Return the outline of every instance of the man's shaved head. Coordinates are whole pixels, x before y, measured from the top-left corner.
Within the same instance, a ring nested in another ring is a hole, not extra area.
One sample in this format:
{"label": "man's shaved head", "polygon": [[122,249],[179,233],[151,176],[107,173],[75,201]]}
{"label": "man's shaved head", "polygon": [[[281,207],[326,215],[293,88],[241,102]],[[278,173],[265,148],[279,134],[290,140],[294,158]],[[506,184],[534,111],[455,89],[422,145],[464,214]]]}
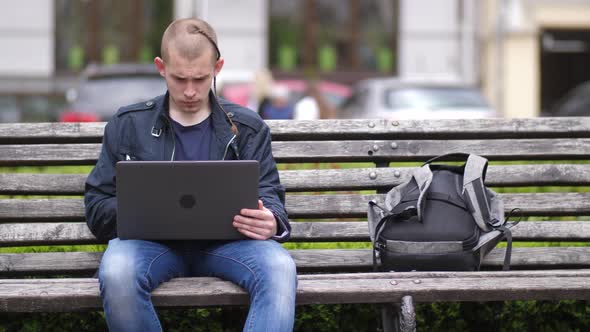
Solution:
{"label": "man's shaved head", "polygon": [[213,28],[205,21],[195,18],[189,18],[176,20],[170,24],[163,34],[161,45],[161,56],[164,61],[169,61],[170,49],[173,48],[176,53],[186,59],[192,60],[200,56],[209,49],[215,62],[220,56],[217,46],[217,37]]}

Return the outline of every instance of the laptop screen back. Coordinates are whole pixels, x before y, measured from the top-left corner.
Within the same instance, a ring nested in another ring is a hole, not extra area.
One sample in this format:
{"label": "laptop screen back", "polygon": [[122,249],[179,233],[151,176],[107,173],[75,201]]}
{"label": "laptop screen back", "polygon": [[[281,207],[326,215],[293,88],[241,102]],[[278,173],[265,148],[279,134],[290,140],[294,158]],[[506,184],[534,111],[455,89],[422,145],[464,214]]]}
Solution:
{"label": "laptop screen back", "polygon": [[233,217],[243,208],[257,209],[258,198],[259,165],[257,161],[241,160],[239,161],[124,161],[117,163],[117,225],[118,237],[123,239],[170,240],[186,240],[191,239],[214,240],[241,239],[246,238],[232,226]]}

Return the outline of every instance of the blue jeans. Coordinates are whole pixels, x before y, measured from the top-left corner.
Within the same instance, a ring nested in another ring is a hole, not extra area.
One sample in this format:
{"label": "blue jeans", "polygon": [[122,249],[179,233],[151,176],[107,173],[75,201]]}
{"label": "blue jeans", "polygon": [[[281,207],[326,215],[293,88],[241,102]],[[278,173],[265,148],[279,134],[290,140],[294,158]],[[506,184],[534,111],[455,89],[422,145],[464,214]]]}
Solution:
{"label": "blue jeans", "polygon": [[175,277],[194,276],[214,276],[231,281],[245,289],[250,295],[250,308],[243,331],[291,331],[294,323],[295,297],[297,280],[295,265],[291,256],[281,245],[274,241],[243,240],[231,242],[213,242],[205,243],[196,241],[156,242],[137,240],[121,240],[117,238],[110,241],[101,262],[99,272],[100,292],[108,326],[110,331],[161,331],[162,328],[151,300],[150,294],[158,285]]}

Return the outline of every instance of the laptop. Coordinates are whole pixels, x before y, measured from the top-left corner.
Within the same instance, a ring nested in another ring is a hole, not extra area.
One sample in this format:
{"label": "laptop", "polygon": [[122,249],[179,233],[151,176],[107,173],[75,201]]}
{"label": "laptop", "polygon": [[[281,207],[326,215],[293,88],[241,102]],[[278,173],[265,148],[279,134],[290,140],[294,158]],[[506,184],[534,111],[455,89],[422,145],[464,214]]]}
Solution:
{"label": "laptop", "polygon": [[243,208],[257,209],[258,203],[259,166],[256,160],[242,160],[238,161],[121,161],[116,164],[117,208],[117,227],[118,237],[124,239],[167,240],[230,240],[247,238],[232,227],[233,218]]}

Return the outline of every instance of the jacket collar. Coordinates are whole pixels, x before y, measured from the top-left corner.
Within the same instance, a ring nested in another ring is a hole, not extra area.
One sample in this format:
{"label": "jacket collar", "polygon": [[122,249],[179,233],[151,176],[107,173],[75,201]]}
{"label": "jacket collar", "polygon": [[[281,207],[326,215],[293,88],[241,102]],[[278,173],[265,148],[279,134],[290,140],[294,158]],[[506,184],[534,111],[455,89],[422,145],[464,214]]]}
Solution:
{"label": "jacket collar", "polygon": [[[211,117],[213,128],[213,134],[214,138],[211,147],[211,159],[214,160],[221,159],[225,152],[227,146],[234,136],[234,134],[231,128],[231,123],[228,115],[220,104],[214,93],[210,89],[209,94],[209,101],[211,109]],[[169,94],[167,90],[166,94],[157,97],[153,100],[155,104],[155,109],[152,129],[152,135],[159,137],[162,132],[166,131],[170,123],[169,110]]]}
{"label": "jacket collar", "polygon": [[210,154],[210,160],[218,160],[223,159],[233,140],[234,146],[235,148],[235,142],[234,138],[235,136],[231,128],[230,114],[226,113],[222,106],[220,105],[218,100],[214,93],[210,90],[209,97],[211,109],[211,118],[213,126],[213,134],[214,138],[211,143]]}

